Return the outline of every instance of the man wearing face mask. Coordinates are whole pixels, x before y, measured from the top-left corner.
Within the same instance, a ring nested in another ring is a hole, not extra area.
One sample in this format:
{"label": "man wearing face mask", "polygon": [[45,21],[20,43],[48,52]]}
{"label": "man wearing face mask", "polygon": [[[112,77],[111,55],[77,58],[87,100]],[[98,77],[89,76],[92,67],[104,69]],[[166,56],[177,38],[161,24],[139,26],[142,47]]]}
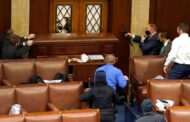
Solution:
{"label": "man wearing face mask", "polygon": [[174,63],[168,76],[168,79],[189,79],[190,77],[190,38],[188,34],[189,27],[188,24],[184,23],[180,23],[177,28],[177,32],[179,35],[178,37],[173,40],[172,45],[171,51],[169,53],[163,68],[164,72],[167,73],[168,71],[168,66],[172,63]]}
{"label": "man wearing face mask", "polygon": [[172,43],[170,40],[169,38],[168,40],[168,36],[167,32],[159,32],[158,37],[161,43],[162,41],[163,45],[160,51],[160,55],[163,56],[167,57],[169,52],[170,52]]}
{"label": "man wearing face mask", "polygon": [[139,46],[142,51],[143,55],[159,55],[161,47],[162,47],[162,43],[159,41],[158,37],[157,28],[155,24],[148,24],[147,28],[146,32],[145,30],[146,35],[138,36],[134,34],[130,33],[125,34],[125,36],[127,36],[131,37],[132,40],[138,43],[140,43]]}

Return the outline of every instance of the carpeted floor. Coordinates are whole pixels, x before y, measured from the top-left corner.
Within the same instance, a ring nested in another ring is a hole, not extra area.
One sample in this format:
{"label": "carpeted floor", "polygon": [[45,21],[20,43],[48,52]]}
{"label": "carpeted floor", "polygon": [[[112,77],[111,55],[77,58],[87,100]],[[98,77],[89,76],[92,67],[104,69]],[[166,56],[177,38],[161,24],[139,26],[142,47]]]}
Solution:
{"label": "carpeted floor", "polygon": [[[134,122],[135,118],[126,108],[125,105],[118,105],[116,106],[118,113],[116,115],[116,122]],[[135,111],[137,112],[137,106],[135,103],[131,108]]]}

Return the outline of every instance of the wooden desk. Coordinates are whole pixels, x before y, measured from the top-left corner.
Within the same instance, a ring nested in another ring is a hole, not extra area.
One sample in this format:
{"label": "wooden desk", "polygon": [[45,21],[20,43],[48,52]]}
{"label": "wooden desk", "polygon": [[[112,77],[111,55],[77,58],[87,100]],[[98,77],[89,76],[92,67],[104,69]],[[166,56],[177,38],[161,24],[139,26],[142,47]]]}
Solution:
{"label": "wooden desk", "polygon": [[113,34],[109,33],[95,34],[83,34],[73,33],[67,34],[55,33],[52,33],[48,34],[37,34],[35,39],[34,40],[34,44],[32,47],[32,53],[31,53],[33,58],[40,57],[46,57],[60,55],[79,55],[83,53],[90,54],[103,54],[114,53],[116,45],[118,41],[118,37],[117,39]]}
{"label": "wooden desk", "polygon": [[93,81],[94,77],[95,70],[99,67],[105,64],[104,61],[89,61],[85,63],[70,62],[68,63],[70,68],[71,71],[72,69],[73,76],[74,74],[73,79],[77,81],[82,81],[89,82]]}

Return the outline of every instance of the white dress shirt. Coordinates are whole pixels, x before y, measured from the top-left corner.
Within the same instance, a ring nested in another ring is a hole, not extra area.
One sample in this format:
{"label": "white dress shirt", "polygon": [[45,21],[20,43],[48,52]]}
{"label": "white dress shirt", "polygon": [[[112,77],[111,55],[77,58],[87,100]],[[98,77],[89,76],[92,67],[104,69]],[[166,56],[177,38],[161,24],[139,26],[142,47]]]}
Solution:
{"label": "white dress shirt", "polygon": [[172,62],[178,63],[181,64],[189,64],[190,66],[190,38],[188,34],[186,33],[181,34],[179,37],[178,37],[173,40],[172,45],[171,51],[169,52],[168,56],[164,65],[167,66]]}

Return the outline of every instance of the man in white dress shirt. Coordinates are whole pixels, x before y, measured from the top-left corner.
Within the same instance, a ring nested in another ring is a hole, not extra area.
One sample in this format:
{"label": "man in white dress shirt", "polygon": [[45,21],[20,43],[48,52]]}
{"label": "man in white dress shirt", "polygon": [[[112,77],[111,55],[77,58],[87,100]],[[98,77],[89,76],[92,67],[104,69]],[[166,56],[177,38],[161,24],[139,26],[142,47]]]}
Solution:
{"label": "man in white dress shirt", "polygon": [[167,73],[168,69],[168,66],[173,62],[174,64],[168,76],[168,79],[182,79],[189,78],[190,72],[190,38],[188,34],[189,27],[188,24],[184,23],[180,23],[177,28],[177,32],[179,35],[179,37],[175,38],[172,43],[172,47],[170,52],[169,53],[163,68],[165,73]]}

